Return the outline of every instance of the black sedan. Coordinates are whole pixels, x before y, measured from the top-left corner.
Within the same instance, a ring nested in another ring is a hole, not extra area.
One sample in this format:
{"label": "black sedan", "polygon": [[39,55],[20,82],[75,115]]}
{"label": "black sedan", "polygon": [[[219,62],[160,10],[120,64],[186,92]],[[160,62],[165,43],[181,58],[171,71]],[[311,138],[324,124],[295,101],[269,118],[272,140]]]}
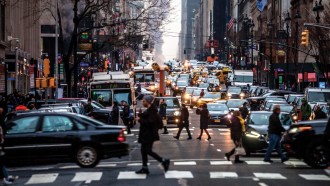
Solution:
{"label": "black sedan", "polygon": [[82,115],[67,113],[43,113],[37,112],[33,113],[29,112],[28,114],[22,114],[6,122],[7,132],[4,145],[5,145],[6,159],[9,165],[18,163],[29,164],[44,163],[75,162],[82,167],[95,167],[101,159],[116,157],[120,157],[128,155],[128,145],[126,141],[125,131],[123,127],[117,126],[106,125],[98,121]]}
{"label": "black sedan", "polygon": [[[269,122],[269,118],[272,113],[273,112],[263,111],[251,111],[247,118],[246,123],[246,131],[243,136],[242,140],[244,149],[245,149],[248,156],[250,153],[261,152],[265,151],[268,147],[267,134]],[[284,113],[284,112],[280,114],[280,119],[282,124],[285,129],[288,129],[292,122],[291,115],[288,113]]]}
{"label": "black sedan", "polygon": [[210,117],[209,121],[209,125],[226,125],[228,120],[227,117],[229,113],[229,110],[226,104],[211,103],[207,103],[207,107],[209,111]]}

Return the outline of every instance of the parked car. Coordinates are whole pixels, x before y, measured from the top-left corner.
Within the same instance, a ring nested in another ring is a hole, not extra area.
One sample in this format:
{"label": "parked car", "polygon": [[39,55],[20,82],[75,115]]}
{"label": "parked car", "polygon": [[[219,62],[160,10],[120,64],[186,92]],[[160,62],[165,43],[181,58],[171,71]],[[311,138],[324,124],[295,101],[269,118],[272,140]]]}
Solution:
{"label": "parked car", "polygon": [[302,159],[310,166],[316,168],[327,168],[330,164],[330,141],[324,138],[324,133],[327,125],[328,119],[322,119],[318,120],[306,121],[299,122],[295,125],[291,125],[289,129],[285,133],[282,138],[282,142],[283,146],[287,151],[287,152],[295,154],[297,158]]}
{"label": "parked car", "polygon": [[116,157],[120,157],[128,155],[128,144],[124,142],[126,139],[124,127],[118,126],[106,125],[103,123],[85,116],[76,114],[55,112],[27,112],[29,113],[19,115],[13,119],[6,122],[6,126],[7,130],[5,147],[6,151],[6,160],[9,165],[20,163],[34,164],[43,162],[75,162],[82,167],[95,167],[101,159]]}
{"label": "parked car", "polygon": [[181,107],[178,98],[174,97],[157,97],[154,99],[154,103],[159,109],[159,103],[161,99],[165,99],[164,100],[167,105],[166,112],[167,121],[167,124],[174,124],[176,125],[180,123],[181,121]]}
{"label": "parked car", "polygon": [[[274,112],[264,111],[251,111],[248,116],[246,120],[246,131],[243,135],[242,139],[242,143],[247,155],[250,155],[251,153],[260,152],[264,152],[266,151],[268,146],[267,135],[268,131],[269,119],[270,115]],[[282,124],[285,129],[288,129],[292,123],[291,115],[288,113],[281,112],[280,116],[280,120]]]}

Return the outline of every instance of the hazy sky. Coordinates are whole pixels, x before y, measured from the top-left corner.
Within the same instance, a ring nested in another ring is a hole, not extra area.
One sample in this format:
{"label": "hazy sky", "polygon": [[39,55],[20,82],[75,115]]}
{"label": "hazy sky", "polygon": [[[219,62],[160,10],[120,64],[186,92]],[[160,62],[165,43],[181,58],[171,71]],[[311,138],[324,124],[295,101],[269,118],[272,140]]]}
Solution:
{"label": "hazy sky", "polygon": [[175,36],[179,36],[179,32],[181,31],[181,0],[173,0],[172,2],[172,6],[174,9],[172,13],[171,14],[171,20],[173,20],[171,23],[165,26],[165,31],[163,35],[163,40],[164,42],[162,48],[162,53],[166,60],[172,59],[177,57],[179,37],[175,37]]}

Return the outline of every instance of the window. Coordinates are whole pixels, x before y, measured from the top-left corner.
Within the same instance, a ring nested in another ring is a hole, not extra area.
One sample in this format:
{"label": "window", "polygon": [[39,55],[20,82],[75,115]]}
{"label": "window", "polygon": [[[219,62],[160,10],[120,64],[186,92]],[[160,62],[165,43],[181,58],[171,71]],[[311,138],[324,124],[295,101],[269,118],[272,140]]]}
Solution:
{"label": "window", "polygon": [[123,100],[127,102],[130,105],[132,105],[132,101],[131,90],[129,89],[125,90],[114,90],[114,101],[118,103],[119,103]]}
{"label": "window", "polygon": [[72,122],[68,117],[62,116],[45,116],[44,119],[42,129],[43,132],[56,132],[65,131],[69,131],[73,130],[73,126],[74,126]]}
{"label": "window", "polygon": [[91,99],[97,101],[102,105],[107,107],[108,106],[112,106],[112,91],[110,90],[95,90],[93,91],[92,91],[91,95]]}
{"label": "window", "polygon": [[34,116],[32,117],[26,117],[19,119],[16,120],[12,122],[8,125],[7,133],[10,134],[17,134],[32,133],[36,131],[36,129],[38,122],[39,118],[38,116]]}

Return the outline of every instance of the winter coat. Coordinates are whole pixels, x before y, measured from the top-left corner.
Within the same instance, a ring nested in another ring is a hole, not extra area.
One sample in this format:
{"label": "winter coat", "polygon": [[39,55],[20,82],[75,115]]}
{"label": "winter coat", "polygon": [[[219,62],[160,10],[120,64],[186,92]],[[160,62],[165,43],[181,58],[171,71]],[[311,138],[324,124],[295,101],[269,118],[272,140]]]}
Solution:
{"label": "winter coat", "polygon": [[200,115],[200,129],[207,129],[208,127],[209,116],[209,112],[207,108],[205,108],[201,110],[199,109],[196,110],[196,114],[199,115]]}
{"label": "winter coat", "polygon": [[281,133],[285,131],[279,118],[279,114],[273,113],[269,118],[269,120],[268,133],[271,134],[281,135]]}
{"label": "winter coat", "polygon": [[181,123],[180,121],[179,127],[188,127],[189,125],[189,112],[187,108],[185,107],[184,106],[181,110]]}
{"label": "winter coat", "polygon": [[247,119],[246,118],[249,112],[248,108],[245,106],[243,106],[239,108],[239,112],[240,111],[243,118],[243,119]]}
{"label": "winter coat", "polygon": [[304,106],[304,104],[301,105],[302,119],[304,120],[308,120],[309,116],[310,118],[311,112],[311,107],[307,102]]}
{"label": "winter coat", "polygon": [[317,110],[315,111],[315,115],[314,119],[322,119],[327,118],[327,116],[325,112],[324,112],[320,109],[321,110]]}
{"label": "winter coat", "polygon": [[242,137],[243,129],[242,131],[242,126],[241,122],[239,118],[235,116],[234,115],[231,119],[230,129],[231,133],[231,139],[235,141],[240,141]]}
{"label": "winter coat", "polygon": [[119,110],[118,105],[117,107],[113,107],[111,114],[112,124],[118,124],[119,122]]}
{"label": "winter coat", "polygon": [[139,119],[140,125],[139,135],[138,142],[141,143],[151,143],[155,141],[159,140],[159,136],[158,131],[159,129],[157,125],[157,117],[155,117],[158,113],[156,107],[154,106],[152,106],[143,112],[144,113],[139,114],[140,120]]}
{"label": "winter coat", "polygon": [[165,117],[166,117],[166,112],[167,104],[165,103],[163,103],[159,105],[159,114],[162,118]]}

